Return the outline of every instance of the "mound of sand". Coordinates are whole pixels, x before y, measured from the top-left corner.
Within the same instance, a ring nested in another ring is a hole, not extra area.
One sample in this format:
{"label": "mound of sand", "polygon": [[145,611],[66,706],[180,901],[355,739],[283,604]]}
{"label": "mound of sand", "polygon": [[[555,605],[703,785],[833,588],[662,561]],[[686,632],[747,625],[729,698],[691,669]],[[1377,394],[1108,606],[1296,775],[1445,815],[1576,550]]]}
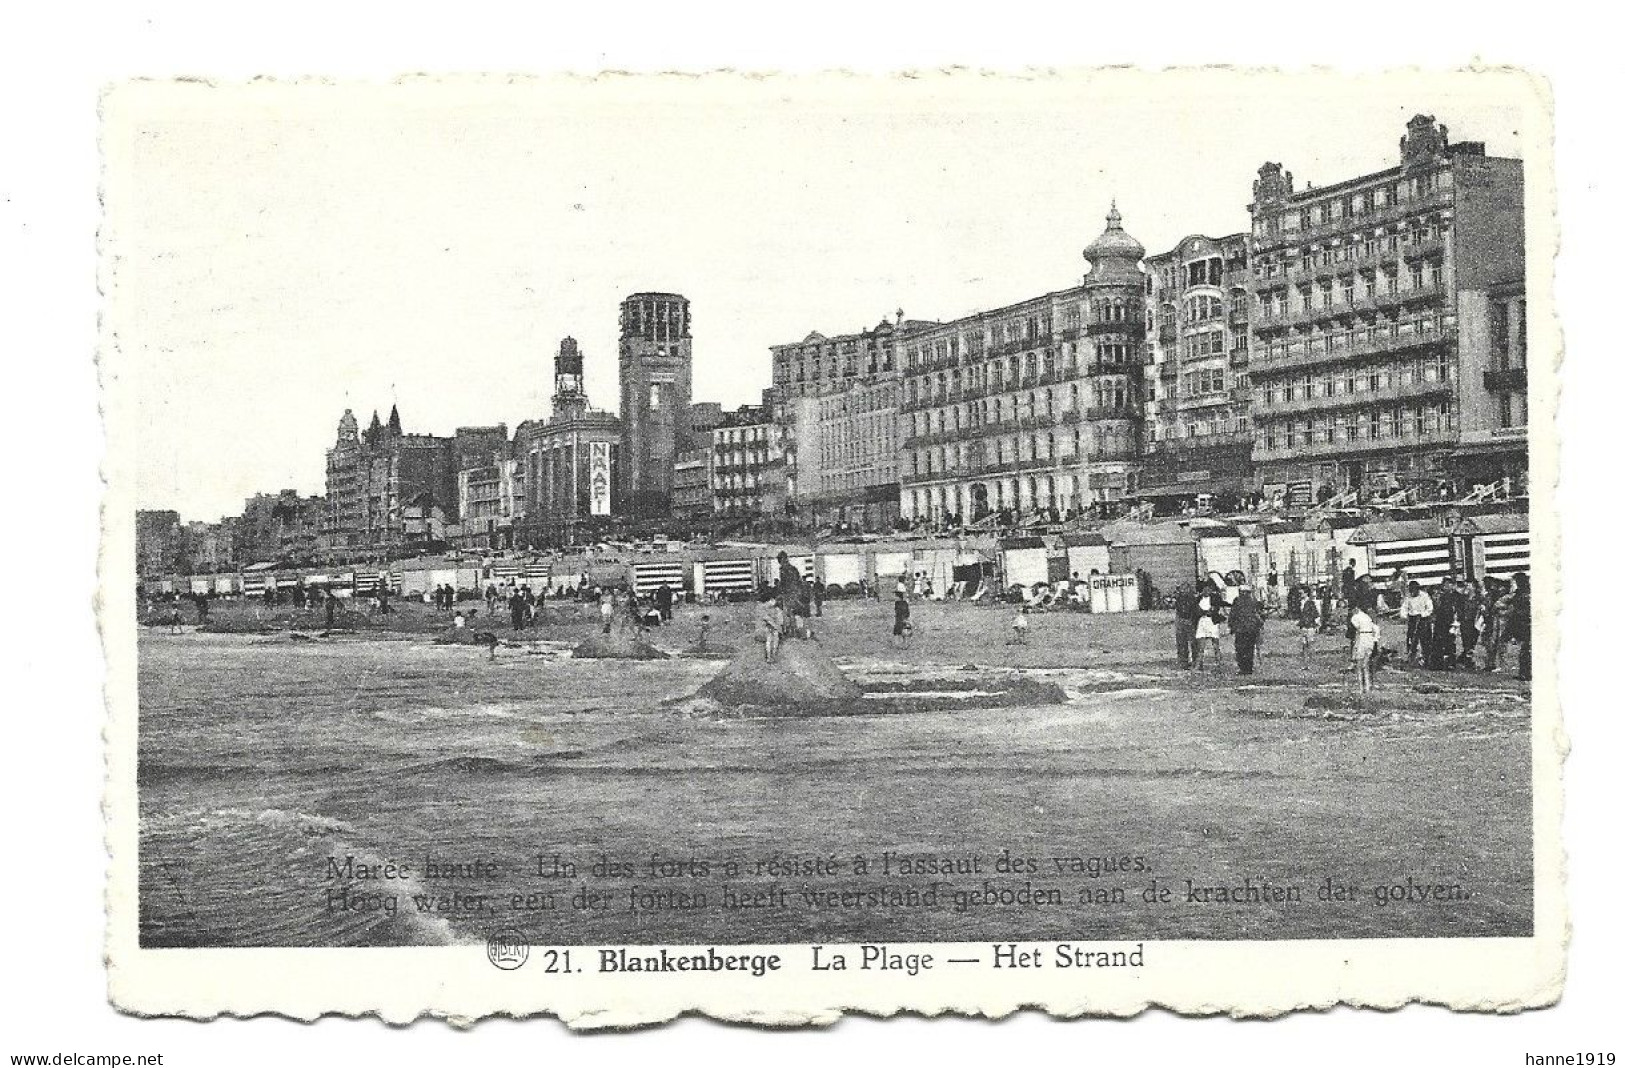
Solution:
{"label": "mound of sand", "polygon": [[764,710],[783,710],[785,714],[796,714],[796,710],[819,708],[829,702],[860,700],[863,690],[846,677],[816,642],[789,639],[780,646],[776,660],[768,664],[761,649],[748,643],[719,674],[700,688],[697,698],[714,702],[724,708],[758,708]]}
{"label": "mound of sand", "polygon": [[609,635],[594,635],[574,646],[572,654],[575,658],[648,660],[667,659],[670,655],[637,637],[630,631],[618,629]]}

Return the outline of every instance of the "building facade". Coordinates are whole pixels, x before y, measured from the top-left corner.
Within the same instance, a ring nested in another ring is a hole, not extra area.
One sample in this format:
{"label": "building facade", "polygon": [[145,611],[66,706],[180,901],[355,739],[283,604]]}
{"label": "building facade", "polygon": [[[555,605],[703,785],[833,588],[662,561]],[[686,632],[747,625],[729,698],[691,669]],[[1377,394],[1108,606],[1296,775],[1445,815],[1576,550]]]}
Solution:
{"label": "building facade", "polygon": [[902,376],[899,342],[910,333],[941,324],[905,319],[900,309],[895,323],[884,319],[871,329],[830,337],[814,331],[799,342],[771,347],[774,389],[783,402],[781,428],[790,510],[810,526],[858,526],[864,529],[890,529],[900,514],[900,489],[897,477],[898,401]]}
{"label": "building facade", "polygon": [[1199,497],[1222,507],[1254,493],[1248,364],[1248,320],[1252,294],[1246,233],[1223,237],[1189,236],[1168,252],[1146,259],[1149,294],[1147,317],[1148,364],[1145,375],[1145,454],[1140,473],[1139,499],[1157,502],[1159,510],[1174,511],[1195,504]]}
{"label": "building facade", "polygon": [[624,445],[625,494],[630,510],[639,517],[657,518],[669,513],[674,464],[677,454],[693,448],[690,406],[692,399],[692,361],[691,314],[688,299],[674,293],[637,293],[625,298],[620,307],[619,373],[620,377],[620,411]]}
{"label": "building facade", "polygon": [[179,514],[172,510],[137,510],[135,522],[135,546],[137,573],[141,576],[158,576],[186,569],[182,527]]}
{"label": "building facade", "polygon": [[563,338],[555,362],[555,385],[550,419],[523,423],[516,432],[513,455],[516,465],[513,480],[516,540],[522,547],[537,548],[575,544],[605,529],[622,508],[624,480],[622,421],[612,414],[591,408],[584,386],[583,359],[575,339]]}
{"label": "building facade", "polygon": [[1261,166],[1249,210],[1252,216],[1254,303],[1249,351],[1255,442],[1253,456],[1266,498],[1321,501],[1338,494],[1387,500],[1451,493],[1466,472],[1462,466],[1464,399],[1488,383],[1468,384],[1461,345],[1463,295],[1522,281],[1524,242],[1522,161],[1487,156],[1482,142],[1449,143],[1447,128],[1419,114],[1409,121],[1396,167],[1322,187],[1297,188],[1278,162]]}
{"label": "building facade", "polygon": [[1091,266],[1082,285],[911,333],[903,343],[901,511],[914,524],[957,526],[971,524],[997,512],[1004,520],[1057,519],[1086,510],[1114,512],[1135,492],[1142,437],[1146,283],[1140,265],[1145,249],[1123,230],[1114,204],[1104,232],[1083,251]]}
{"label": "building facade", "polygon": [[1458,294],[1461,436],[1454,456],[1458,473],[1465,484],[1477,486],[1500,481],[1511,496],[1527,493],[1528,422],[1527,307],[1524,283],[1520,280],[1477,289],[1462,289]]}
{"label": "building facade", "polygon": [[746,406],[726,414],[721,425],[712,430],[711,491],[714,513],[720,516],[754,519],[783,514],[783,441],[781,424],[770,404]]}
{"label": "building facade", "polygon": [[862,531],[891,530],[900,515],[899,451],[901,440],[899,429],[901,376],[894,372],[856,381],[843,391],[804,396],[793,403],[794,431],[798,459],[796,500],[800,514],[815,526],[842,527]]}
{"label": "building facade", "polygon": [[442,524],[456,521],[458,460],[455,439],[403,432],[398,411],[393,406],[387,423],[380,423],[376,411],[367,430],[358,432],[354,414],[348,409],[340,420],[336,442],[327,454],[326,516],[320,536],[327,555],[337,561],[385,558],[422,548],[427,516],[440,515]]}

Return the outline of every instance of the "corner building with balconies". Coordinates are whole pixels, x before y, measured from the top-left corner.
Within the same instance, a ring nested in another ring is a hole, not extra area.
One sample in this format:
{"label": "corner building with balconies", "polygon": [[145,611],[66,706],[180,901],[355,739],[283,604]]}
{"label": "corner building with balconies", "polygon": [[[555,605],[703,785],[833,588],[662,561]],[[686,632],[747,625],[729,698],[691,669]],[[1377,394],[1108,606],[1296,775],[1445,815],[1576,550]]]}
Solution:
{"label": "corner building with balconies", "polygon": [[[1417,115],[1409,121],[1396,167],[1324,187],[1294,188],[1292,175],[1275,162],[1261,166],[1251,202],[1253,292],[1249,360],[1255,440],[1253,458],[1266,499],[1321,500],[1346,491],[1389,499],[1402,492],[1431,499],[1442,491],[1463,491],[1463,398],[1505,386],[1505,376],[1485,378],[1488,345],[1481,355],[1458,344],[1463,293],[1497,293],[1522,281],[1524,270],[1523,178],[1521,160],[1487,156],[1482,142],[1449,143],[1448,130],[1429,116]],[[1522,440],[1510,444],[1503,458],[1521,459]],[[1481,446],[1474,453],[1474,464],[1484,466]]]}
{"label": "corner building with balconies", "polygon": [[1249,313],[1252,295],[1247,234],[1217,238],[1191,234],[1168,252],[1146,259],[1149,294],[1148,320],[1150,357],[1146,371],[1146,452],[1140,476],[1140,499],[1154,502],[1162,512],[1178,511],[1206,494],[1215,505],[1232,507],[1254,492],[1248,361]]}
{"label": "corner building with balconies", "polygon": [[902,515],[917,526],[966,526],[996,512],[1012,520],[1058,520],[1088,511],[1113,513],[1135,492],[1144,416],[1145,277],[1140,267],[1145,249],[1123,229],[1114,204],[1104,231],[1083,253],[1092,266],[1081,285],[912,332],[904,340],[902,399],[899,416],[903,445],[900,469]]}

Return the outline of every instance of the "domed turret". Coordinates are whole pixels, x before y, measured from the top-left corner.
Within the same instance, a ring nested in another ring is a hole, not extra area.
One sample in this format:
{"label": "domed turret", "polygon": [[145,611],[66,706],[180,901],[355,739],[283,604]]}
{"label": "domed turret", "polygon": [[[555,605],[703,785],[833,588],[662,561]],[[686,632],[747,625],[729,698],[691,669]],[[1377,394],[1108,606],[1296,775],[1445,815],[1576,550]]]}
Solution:
{"label": "domed turret", "polygon": [[1105,231],[1083,250],[1083,255],[1090,262],[1091,268],[1085,280],[1086,284],[1111,284],[1137,281],[1141,277],[1138,265],[1145,255],[1145,248],[1122,228],[1120,214],[1113,200]]}

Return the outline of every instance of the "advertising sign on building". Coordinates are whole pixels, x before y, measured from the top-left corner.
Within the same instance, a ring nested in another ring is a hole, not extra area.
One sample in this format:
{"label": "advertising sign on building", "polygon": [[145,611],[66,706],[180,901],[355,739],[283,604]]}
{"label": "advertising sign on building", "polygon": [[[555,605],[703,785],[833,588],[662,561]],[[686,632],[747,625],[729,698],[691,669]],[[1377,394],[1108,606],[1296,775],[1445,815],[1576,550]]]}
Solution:
{"label": "advertising sign on building", "polygon": [[589,464],[590,500],[590,510],[592,515],[597,516],[609,515],[611,511],[611,479],[610,444],[606,442],[591,442]]}
{"label": "advertising sign on building", "polygon": [[591,487],[591,512],[595,515],[609,515],[609,442],[603,441],[590,442],[591,449],[587,462],[587,479]]}

